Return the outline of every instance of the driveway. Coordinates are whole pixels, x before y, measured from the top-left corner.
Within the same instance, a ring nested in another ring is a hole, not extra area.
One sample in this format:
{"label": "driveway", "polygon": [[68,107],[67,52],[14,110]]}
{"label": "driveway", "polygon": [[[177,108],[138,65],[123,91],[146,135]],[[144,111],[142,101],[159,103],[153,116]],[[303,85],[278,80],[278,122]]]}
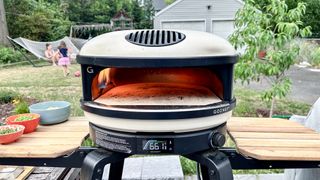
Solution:
{"label": "driveway", "polygon": [[[288,97],[289,98],[297,101],[304,102],[309,104],[313,104],[320,96],[320,72],[312,71],[310,69],[293,66],[287,73],[287,75],[291,78],[292,82],[291,91]],[[261,82],[252,82],[248,85],[244,85],[236,84],[240,86],[260,91],[261,91],[269,87],[271,87],[270,86],[266,80],[262,80]]]}

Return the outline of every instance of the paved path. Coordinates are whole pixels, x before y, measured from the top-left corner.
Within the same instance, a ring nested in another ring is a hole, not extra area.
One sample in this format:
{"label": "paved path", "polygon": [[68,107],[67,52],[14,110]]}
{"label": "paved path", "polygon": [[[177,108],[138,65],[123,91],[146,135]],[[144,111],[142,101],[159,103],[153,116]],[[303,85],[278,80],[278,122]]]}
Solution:
{"label": "paved path", "polygon": [[[166,156],[149,156],[130,158],[125,159],[124,168],[122,178],[122,180],[183,180],[184,178],[179,156],[175,155],[168,155]],[[103,180],[108,180],[109,170],[109,165],[104,167]]]}
{"label": "paved path", "polygon": [[[282,174],[264,174],[250,175],[245,174],[241,175],[234,175],[234,180],[284,180],[284,175]],[[196,175],[192,176],[185,177],[185,180],[198,180]]]}
{"label": "paved path", "polygon": [[[300,68],[295,66],[290,69],[287,73],[289,77],[290,77],[292,81],[292,85],[291,92],[288,97],[294,100],[304,102],[309,104],[313,104],[320,96],[320,71],[312,71],[309,69],[304,68]],[[253,82],[248,85],[244,85],[244,87],[245,87],[256,90],[263,90],[269,87],[271,87],[270,86],[266,80],[262,80],[262,82],[256,83],[258,82]],[[239,86],[243,86],[239,84],[236,85]]]}

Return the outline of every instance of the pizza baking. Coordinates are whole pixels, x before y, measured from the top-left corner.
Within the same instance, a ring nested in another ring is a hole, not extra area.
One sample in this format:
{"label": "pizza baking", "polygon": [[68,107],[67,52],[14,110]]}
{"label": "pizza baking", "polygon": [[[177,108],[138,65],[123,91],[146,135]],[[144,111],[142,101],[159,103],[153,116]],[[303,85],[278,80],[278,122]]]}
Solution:
{"label": "pizza baking", "polygon": [[94,101],[100,103],[107,105],[183,105],[187,106],[202,105],[206,105],[214,103],[221,102],[221,99],[214,94],[211,90],[205,87],[201,86],[187,84],[167,83],[138,83],[134,84],[128,84],[114,87],[101,96]]}

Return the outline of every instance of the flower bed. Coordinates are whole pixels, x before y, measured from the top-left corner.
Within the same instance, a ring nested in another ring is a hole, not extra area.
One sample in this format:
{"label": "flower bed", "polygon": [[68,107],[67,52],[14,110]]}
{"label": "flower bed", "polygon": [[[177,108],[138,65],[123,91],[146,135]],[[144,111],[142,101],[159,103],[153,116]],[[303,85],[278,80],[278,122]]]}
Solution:
{"label": "flower bed", "polygon": [[38,100],[30,97],[23,97],[20,95],[14,92],[6,91],[0,91],[0,123],[3,124],[5,119],[11,115],[15,114],[28,113],[28,106],[32,104],[40,102]]}

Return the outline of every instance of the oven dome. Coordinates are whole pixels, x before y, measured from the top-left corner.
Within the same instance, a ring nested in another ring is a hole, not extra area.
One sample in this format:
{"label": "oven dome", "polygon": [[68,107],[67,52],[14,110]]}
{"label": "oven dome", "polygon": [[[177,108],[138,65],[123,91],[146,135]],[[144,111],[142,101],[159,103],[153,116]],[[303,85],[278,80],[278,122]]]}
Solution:
{"label": "oven dome", "polygon": [[177,30],[127,30],[125,31],[119,31],[103,34],[92,39],[85,44],[80,51],[79,55],[80,57],[115,58],[141,58],[145,59],[168,58],[186,58],[209,57],[217,57],[236,56],[237,54],[235,50],[229,42],[217,36],[210,33],[197,31]]}

